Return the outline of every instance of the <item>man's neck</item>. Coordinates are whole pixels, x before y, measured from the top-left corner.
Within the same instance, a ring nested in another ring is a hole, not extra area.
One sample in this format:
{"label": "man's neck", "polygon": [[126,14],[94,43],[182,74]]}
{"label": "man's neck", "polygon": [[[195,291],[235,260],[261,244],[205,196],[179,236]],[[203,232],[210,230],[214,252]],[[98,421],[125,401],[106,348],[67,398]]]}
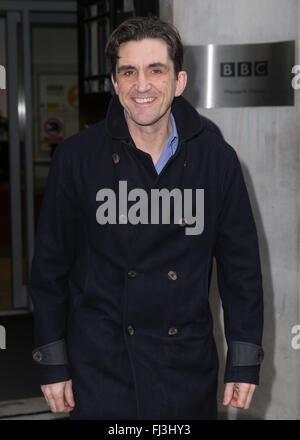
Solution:
{"label": "man's neck", "polygon": [[156,124],[147,126],[139,126],[132,121],[128,116],[128,113],[126,113],[126,119],[128,126],[129,131],[132,138],[136,146],[140,149],[151,155],[155,165],[159,158],[167,141],[168,138],[172,131],[172,125],[169,112],[159,121]]}

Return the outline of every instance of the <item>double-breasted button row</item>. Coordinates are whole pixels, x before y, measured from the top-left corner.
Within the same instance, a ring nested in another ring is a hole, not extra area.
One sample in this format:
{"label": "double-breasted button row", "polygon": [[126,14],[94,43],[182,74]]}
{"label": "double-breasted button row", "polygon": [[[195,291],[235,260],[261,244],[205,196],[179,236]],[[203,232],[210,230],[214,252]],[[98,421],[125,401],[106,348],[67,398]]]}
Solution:
{"label": "double-breasted button row", "polygon": [[171,271],[168,272],[168,278],[173,281],[177,280],[177,274],[176,272],[171,270]]}
{"label": "double-breasted button row", "polygon": [[130,336],[134,335],[135,331],[134,327],[132,325],[128,325],[127,329],[128,333]]}
{"label": "double-breasted button row", "polygon": [[168,331],[168,334],[172,336],[177,334],[178,333],[178,329],[175,327],[170,327]]}
{"label": "double-breasted button row", "polygon": [[112,156],[113,161],[115,164],[119,163],[120,159],[120,157],[118,153],[113,153]]}
{"label": "double-breasted button row", "polygon": [[129,270],[128,272],[128,276],[132,278],[135,278],[137,276],[137,272],[133,270]]}
{"label": "double-breasted button row", "polygon": [[[130,336],[133,336],[135,332],[135,329],[133,325],[129,324],[127,327],[127,331]],[[168,334],[172,336],[177,334],[178,333],[178,329],[175,327],[170,327],[168,330]]]}
{"label": "double-breasted button row", "polygon": [[[177,274],[176,272],[171,270],[171,271],[167,272],[169,273],[167,274],[169,279],[173,281],[177,280]],[[137,272],[134,270],[132,269],[128,271],[127,274],[129,277],[134,278],[137,276]]]}
{"label": "double-breasted button row", "polygon": [[[124,214],[120,214],[119,219],[119,223],[125,224],[128,223],[128,217]],[[183,227],[187,225],[188,224],[185,218],[180,218],[178,221],[179,226],[182,226]]]}
{"label": "double-breasted button row", "polygon": [[128,221],[128,219],[126,215],[122,214],[119,216],[119,223],[126,224]]}
{"label": "double-breasted button row", "polygon": [[[168,274],[168,278],[173,281],[177,280],[177,273],[174,271],[169,271]],[[129,277],[134,278],[137,276],[137,272],[134,270],[132,269],[128,271],[127,274]]]}
{"label": "double-breasted button row", "polygon": [[187,225],[188,224],[185,218],[180,218],[178,222],[179,226],[182,226],[183,227]]}

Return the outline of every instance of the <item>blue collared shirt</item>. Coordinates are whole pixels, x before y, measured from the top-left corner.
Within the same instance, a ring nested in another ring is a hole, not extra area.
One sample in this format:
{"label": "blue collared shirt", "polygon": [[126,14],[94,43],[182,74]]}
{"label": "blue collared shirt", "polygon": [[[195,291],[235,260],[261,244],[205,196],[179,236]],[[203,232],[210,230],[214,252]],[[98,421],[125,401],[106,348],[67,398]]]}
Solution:
{"label": "blue collared shirt", "polygon": [[[176,125],[174,117],[172,113],[170,113],[170,117],[172,126],[172,131],[169,136],[162,152],[155,166],[157,173],[160,174],[160,173],[169,159],[175,152],[178,146],[178,134]],[[126,111],[124,108],[124,115],[126,119]]]}

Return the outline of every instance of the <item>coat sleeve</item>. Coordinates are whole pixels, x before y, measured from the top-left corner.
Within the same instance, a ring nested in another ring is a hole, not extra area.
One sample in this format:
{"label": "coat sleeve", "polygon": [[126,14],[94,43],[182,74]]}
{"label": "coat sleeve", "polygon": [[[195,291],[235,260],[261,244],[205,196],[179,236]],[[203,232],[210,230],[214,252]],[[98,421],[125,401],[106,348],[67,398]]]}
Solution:
{"label": "coat sleeve", "polygon": [[69,161],[63,143],[57,146],[53,156],[44,192],[38,223],[35,245],[35,251],[31,267],[29,283],[29,291],[34,307],[34,340],[35,348],[32,353],[34,361],[36,362],[40,384],[47,384],[64,381],[70,379],[70,375],[65,338],[67,314],[68,288],[68,276],[74,257],[77,219],[74,192],[69,175]]}
{"label": "coat sleeve", "polygon": [[246,186],[244,180],[240,163],[234,149],[230,147],[231,157],[224,176],[220,208],[218,218],[218,226],[215,253],[219,291],[223,307],[225,335],[228,349],[225,369],[224,382],[241,382],[259,384],[259,377],[260,367],[264,354],[262,347],[263,317],[263,296],[261,268],[257,233]]}

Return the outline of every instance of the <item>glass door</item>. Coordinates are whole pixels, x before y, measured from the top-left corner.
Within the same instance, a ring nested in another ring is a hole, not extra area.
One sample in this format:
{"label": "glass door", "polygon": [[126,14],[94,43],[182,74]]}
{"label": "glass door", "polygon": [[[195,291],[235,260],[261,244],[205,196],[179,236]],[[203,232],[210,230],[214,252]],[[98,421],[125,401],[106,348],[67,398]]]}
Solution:
{"label": "glass door", "polygon": [[9,161],[8,122],[7,94],[6,61],[6,45],[5,30],[6,16],[3,12],[0,16],[0,63],[2,76],[5,71],[5,78],[2,77],[0,92],[0,208],[1,213],[0,216],[0,311],[4,309],[10,309],[12,305],[11,302],[11,226],[10,203],[10,184]]}
{"label": "glass door", "polygon": [[44,187],[55,146],[66,137],[78,131],[77,26],[76,2],[50,2],[4,1],[0,0],[0,65],[6,69],[6,89],[0,91],[0,313],[32,311],[32,306],[28,293],[28,277],[34,250],[34,238]]}

